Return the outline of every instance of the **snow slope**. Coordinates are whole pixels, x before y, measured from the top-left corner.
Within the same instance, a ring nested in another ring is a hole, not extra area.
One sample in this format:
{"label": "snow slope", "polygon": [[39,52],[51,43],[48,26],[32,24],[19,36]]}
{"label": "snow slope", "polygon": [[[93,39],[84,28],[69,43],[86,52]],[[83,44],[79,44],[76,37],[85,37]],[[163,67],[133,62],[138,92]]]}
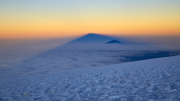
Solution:
{"label": "snow slope", "polygon": [[99,100],[102,101],[147,101],[180,101],[180,55],[178,56],[168,57],[162,58],[145,60],[133,62],[110,65],[98,67],[84,68],[80,68],[68,70],[60,71],[60,72],[30,76],[25,76],[20,78],[4,80],[2,78],[0,81],[0,100],[3,101],[9,100],[12,101],[31,101],[35,100],[42,101],[90,101],[88,100],[95,101]]}

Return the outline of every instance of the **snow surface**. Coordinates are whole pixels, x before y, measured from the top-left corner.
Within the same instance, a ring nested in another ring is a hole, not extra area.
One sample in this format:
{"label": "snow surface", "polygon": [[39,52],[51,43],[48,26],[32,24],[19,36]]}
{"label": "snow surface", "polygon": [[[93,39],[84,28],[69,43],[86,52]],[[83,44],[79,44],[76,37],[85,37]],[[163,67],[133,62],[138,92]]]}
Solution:
{"label": "snow surface", "polygon": [[133,62],[110,65],[97,67],[85,68],[80,68],[68,70],[60,71],[55,73],[43,74],[28,76],[21,77],[12,79],[0,79],[0,101],[35,101],[33,100],[43,101],[99,101],[97,100],[104,101],[164,101],[180,101],[180,55],[178,56],[168,57],[162,58],[145,60]]}

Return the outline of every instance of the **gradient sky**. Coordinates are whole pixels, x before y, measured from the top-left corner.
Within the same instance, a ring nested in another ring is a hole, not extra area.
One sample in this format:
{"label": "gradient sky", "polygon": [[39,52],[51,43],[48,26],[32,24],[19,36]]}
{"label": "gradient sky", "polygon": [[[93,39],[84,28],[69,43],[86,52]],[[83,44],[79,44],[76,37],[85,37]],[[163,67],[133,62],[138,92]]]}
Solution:
{"label": "gradient sky", "polygon": [[0,38],[16,38],[47,37],[51,38],[56,37],[64,37],[71,36],[80,35],[88,33],[98,33],[118,35],[154,35],[171,36],[176,35],[180,36],[180,0],[0,0]]}

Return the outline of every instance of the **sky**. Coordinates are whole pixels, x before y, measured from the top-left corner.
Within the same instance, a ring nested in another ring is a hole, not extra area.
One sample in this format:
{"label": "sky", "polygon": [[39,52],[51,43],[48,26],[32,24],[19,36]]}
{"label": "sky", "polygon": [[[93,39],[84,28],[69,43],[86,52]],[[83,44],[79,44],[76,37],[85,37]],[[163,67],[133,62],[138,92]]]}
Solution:
{"label": "sky", "polygon": [[49,38],[66,37],[86,34],[89,33],[94,33],[105,34],[118,35],[137,36],[135,35],[152,36],[180,36],[180,0],[0,0],[0,39],[13,38]]}

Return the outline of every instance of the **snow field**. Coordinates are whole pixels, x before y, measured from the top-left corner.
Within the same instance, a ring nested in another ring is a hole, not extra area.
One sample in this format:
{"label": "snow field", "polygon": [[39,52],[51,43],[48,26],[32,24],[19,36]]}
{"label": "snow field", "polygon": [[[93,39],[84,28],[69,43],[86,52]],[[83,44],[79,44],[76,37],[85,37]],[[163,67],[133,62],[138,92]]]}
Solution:
{"label": "snow field", "polygon": [[174,57],[159,58],[126,63],[98,67],[86,68],[80,68],[62,71],[54,73],[36,75],[20,77],[20,78],[11,79],[3,80],[5,79],[0,80],[0,101],[35,101],[33,100],[42,101],[102,101],[161,101],[180,101],[180,56],[172,56]]}

